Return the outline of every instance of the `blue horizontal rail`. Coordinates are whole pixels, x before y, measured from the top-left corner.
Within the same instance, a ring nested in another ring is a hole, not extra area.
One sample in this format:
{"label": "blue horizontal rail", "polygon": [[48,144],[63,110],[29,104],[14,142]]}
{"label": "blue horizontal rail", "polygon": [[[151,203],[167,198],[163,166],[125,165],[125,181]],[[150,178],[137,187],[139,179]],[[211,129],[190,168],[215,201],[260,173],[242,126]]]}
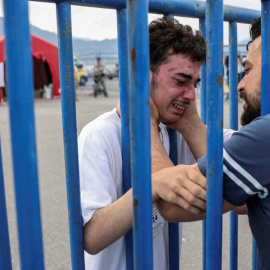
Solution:
{"label": "blue horizontal rail", "polygon": [[[169,1],[159,0],[149,0],[149,12],[153,13],[162,14],[169,14],[179,16],[191,17],[198,18],[205,18],[206,4],[204,1],[188,0],[180,0],[182,1],[174,0]],[[223,6],[224,12],[224,21],[236,21],[242,23],[250,23],[255,18],[261,15],[260,11],[249,9],[226,5]],[[100,1],[92,0],[69,0],[65,1],[74,5],[80,5],[93,7],[115,9],[126,9],[126,0],[98,0]],[[30,1],[53,3],[57,3],[64,2],[61,0],[41,0],[32,0]]]}

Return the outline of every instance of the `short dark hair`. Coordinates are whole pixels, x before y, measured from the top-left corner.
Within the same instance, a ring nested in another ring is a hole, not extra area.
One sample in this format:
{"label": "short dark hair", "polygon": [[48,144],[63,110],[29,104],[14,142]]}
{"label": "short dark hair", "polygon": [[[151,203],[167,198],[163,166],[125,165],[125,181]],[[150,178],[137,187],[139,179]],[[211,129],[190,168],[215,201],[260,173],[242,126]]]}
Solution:
{"label": "short dark hair", "polygon": [[206,59],[206,42],[202,35],[199,31],[193,31],[189,25],[184,25],[180,24],[177,20],[167,17],[163,17],[154,21],[149,24],[149,35],[150,57],[150,70],[153,72],[158,72],[160,65],[166,61],[169,55],[182,53],[190,57],[194,61],[199,61],[202,63],[204,63]]}
{"label": "short dark hair", "polygon": [[247,43],[246,48],[248,52],[248,50],[250,45],[254,40],[260,36],[261,36],[261,17],[255,19],[254,20],[251,25],[250,30],[250,36],[251,40]]}

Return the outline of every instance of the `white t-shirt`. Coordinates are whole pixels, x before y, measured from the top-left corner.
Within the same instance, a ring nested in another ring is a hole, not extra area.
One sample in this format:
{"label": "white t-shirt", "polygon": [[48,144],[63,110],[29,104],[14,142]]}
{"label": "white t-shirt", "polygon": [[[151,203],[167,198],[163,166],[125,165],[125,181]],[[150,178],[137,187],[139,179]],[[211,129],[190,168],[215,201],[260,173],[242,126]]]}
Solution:
{"label": "white t-shirt", "polygon": [[[123,195],[122,170],[122,156],[121,133],[121,121],[115,110],[105,113],[85,126],[79,136],[78,145],[80,178],[81,200],[83,223],[84,226],[92,217],[95,210],[109,205]],[[125,240],[124,236],[119,239],[96,255],[91,255],[85,252],[85,270],[126,270]],[[163,219],[154,206],[153,209],[153,257],[154,270],[164,270],[168,269],[168,260],[169,256],[168,251],[168,222]],[[181,134],[177,133],[178,147],[178,158],[179,164],[192,164],[196,162],[190,149]],[[169,153],[169,137],[165,126],[160,124],[161,129],[160,136],[167,153]],[[182,235],[183,225],[179,222],[179,243],[181,252]]]}

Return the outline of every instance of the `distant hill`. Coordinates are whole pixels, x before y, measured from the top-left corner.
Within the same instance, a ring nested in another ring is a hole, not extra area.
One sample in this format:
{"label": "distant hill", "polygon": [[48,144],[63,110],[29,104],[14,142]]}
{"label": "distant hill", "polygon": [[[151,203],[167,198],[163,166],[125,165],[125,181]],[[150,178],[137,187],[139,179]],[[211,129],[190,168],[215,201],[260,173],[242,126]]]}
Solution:
{"label": "distant hill", "polygon": [[[117,53],[118,49],[117,44],[117,39],[107,39],[100,41],[88,39],[83,39],[75,37],[73,37],[73,50],[74,54],[82,55],[83,54],[94,54],[96,55],[104,53]],[[58,45],[58,41],[57,34],[55,33],[43,30],[31,25],[30,26],[30,30],[31,34],[33,34],[47,41],[56,45],[57,46]],[[4,35],[4,18],[0,16],[0,35]]]}
{"label": "distant hill", "polygon": [[[92,55],[113,54],[117,54],[118,50],[117,43],[117,39],[107,39],[100,41],[89,39],[73,37],[73,50],[74,54],[79,55]],[[53,44],[58,45],[58,41],[57,34],[55,33],[43,30],[31,25],[30,26],[30,32],[35,35]],[[0,35],[4,35],[4,21],[3,17],[0,17]],[[239,46],[238,51],[245,53],[246,51],[245,46]],[[243,40],[238,42],[238,44],[245,44],[250,40],[246,39],[248,40]],[[224,46],[224,52],[227,53],[228,51],[228,46]]]}

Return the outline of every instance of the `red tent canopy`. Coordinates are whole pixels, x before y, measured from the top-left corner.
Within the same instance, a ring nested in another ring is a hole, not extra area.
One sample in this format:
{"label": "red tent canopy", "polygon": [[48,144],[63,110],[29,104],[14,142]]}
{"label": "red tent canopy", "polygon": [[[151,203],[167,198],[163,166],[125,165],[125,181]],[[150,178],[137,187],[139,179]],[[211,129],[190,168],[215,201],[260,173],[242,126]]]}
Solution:
{"label": "red tent canopy", "polygon": [[[48,63],[52,78],[53,88],[53,96],[59,96],[60,94],[60,87],[59,68],[58,47],[36,36],[32,35],[31,34],[32,48],[32,54],[35,58],[40,59],[45,59]],[[4,43],[5,38],[4,36],[0,36],[0,62],[4,62],[5,60]]]}

